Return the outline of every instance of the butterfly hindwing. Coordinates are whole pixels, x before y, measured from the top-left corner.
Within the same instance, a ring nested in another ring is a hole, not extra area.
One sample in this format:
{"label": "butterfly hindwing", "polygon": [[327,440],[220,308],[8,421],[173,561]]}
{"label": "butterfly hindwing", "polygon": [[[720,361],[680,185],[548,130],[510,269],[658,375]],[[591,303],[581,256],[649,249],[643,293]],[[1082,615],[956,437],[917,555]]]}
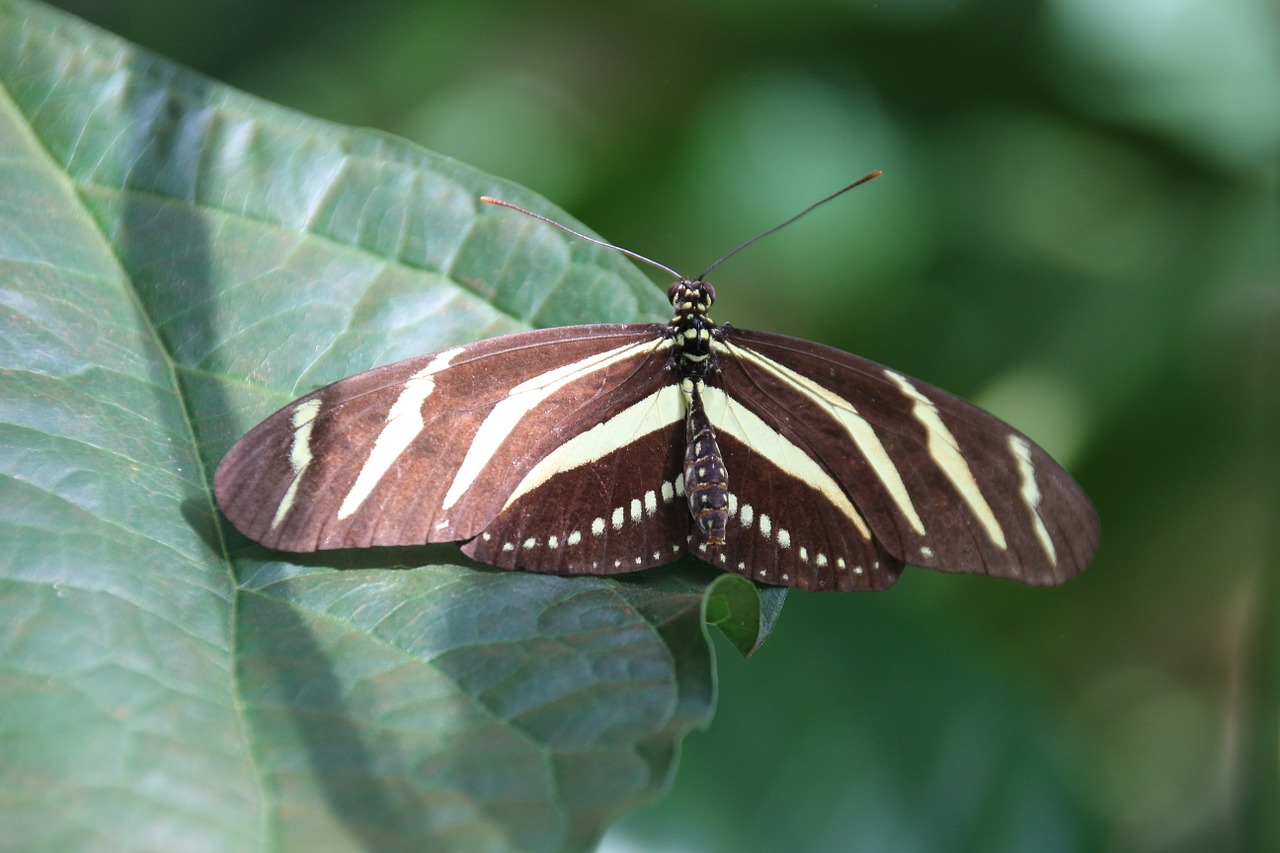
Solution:
{"label": "butterfly hindwing", "polygon": [[759,415],[833,477],[861,511],[874,534],[888,552],[905,562],[952,571],[983,573],[1039,584],[1059,582],[1079,572],[1097,547],[1097,521],[1092,506],[1075,482],[1043,451],[1005,423],[953,395],[869,361],[828,347],[780,335],[729,329],[720,350],[721,383],[742,405]]}
{"label": "butterfly hindwing", "polygon": [[[547,480],[509,500],[484,531],[462,546],[464,552],[480,561],[506,568],[566,574],[603,574],[626,573],[669,563],[685,553],[691,521],[680,477],[684,423],[677,406],[675,421],[657,410],[674,404],[660,391],[643,399],[654,416],[648,423],[624,424],[614,418],[595,427],[602,433],[617,429],[615,443],[585,463],[578,457],[552,459]],[[584,451],[601,436],[581,435]]]}
{"label": "butterfly hindwing", "polygon": [[719,568],[742,574],[756,581],[811,590],[863,591],[887,588],[897,580],[903,564],[883,550],[855,508],[826,472],[815,465],[806,465],[793,456],[787,469],[740,438],[746,431],[741,422],[745,413],[731,398],[711,395],[711,416],[718,425],[719,442],[729,474],[729,532],[724,544],[715,548],[695,543],[692,553]]}

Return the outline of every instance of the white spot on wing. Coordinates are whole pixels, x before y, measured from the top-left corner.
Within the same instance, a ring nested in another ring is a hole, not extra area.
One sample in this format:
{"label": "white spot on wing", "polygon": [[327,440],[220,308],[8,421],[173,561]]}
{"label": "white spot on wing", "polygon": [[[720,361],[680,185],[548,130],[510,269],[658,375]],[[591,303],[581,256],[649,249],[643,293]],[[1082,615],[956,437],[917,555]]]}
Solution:
{"label": "white spot on wing", "polygon": [[355,481],[337,512],[337,519],[346,519],[357,511],[393,464],[425,426],[421,410],[425,402],[435,390],[435,375],[449,367],[450,363],[465,348],[456,348],[439,353],[431,362],[408,378],[395,402],[388,411],[386,421]]}
{"label": "white spot on wing", "polygon": [[599,537],[604,533],[606,523],[603,517],[597,517],[592,521],[591,531],[593,535]]}
{"label": "white spot on wing", "polygon": [[321,401],[319,397],[297,405],[291,417],[291,425],[294,431],[294,440],[291,446],[290,459],[290,465],[295,474],[300,474],[305,470],[312,460],[309,440],[314,421],[321,408]]}
{"label": "white spot on wing", "polygon": [[903,376],[887,368],[884,373],[913,401],[912,416],[926,428],[928,454],[955,487],[966,504],[983,527],[992,543],[1003,551],[1007,546],[1004,534],[993,512],[983,496],[968,464],[959,450],[958,443],[943,421],[935,404]]}
{"label": "white spot on wing", "polygon": [[1012,433],[1009,437],[1009,446],[1016,461],[1021,482],[1020,495],[1032,516],[1037,537],[1043,549],[1053,564],[1057,565],[1056,549],[1039,512],[1039,507],[1042,496],[1035,478],[1035,470],[1031,456],[1031,448],[1027,441]]}
{"label": "white spot on wing", "polygon": [[281,524],[290,511],[294,502],[299,481],[313,460],[311,448],[311,435],[314,425],[314,421],[321,408],[321,399],[315,398],[298,405],[293,411],[290,421],[293,431],[289,461],[293,476],[289,486],[281,500],[270,526],[273,531]]}
{"label": "white spot on wing", "polygon": [[621,507],[616,507],[613,511],[611,518],[611,525],[615,531],[619,531],[622,529],[624,521],[624,509]]}

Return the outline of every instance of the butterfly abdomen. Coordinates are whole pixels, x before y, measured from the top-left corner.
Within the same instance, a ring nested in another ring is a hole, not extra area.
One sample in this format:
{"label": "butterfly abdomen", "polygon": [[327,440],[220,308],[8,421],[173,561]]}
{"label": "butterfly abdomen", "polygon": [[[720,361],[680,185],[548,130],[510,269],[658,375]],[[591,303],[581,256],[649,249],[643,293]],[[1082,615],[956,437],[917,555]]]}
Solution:
{"label": "butterfly abdomen", "polygon": [[702,384],[700,380],[684,379],[681,386],[686,402],[686,426],[687,444],[683,471],[685,491],[690,511],[703,540],[709,545],[720,546],[725,544],[728,518],[729,490],[727,471],[716,438],[715,432],[704,410],[701,398]]}

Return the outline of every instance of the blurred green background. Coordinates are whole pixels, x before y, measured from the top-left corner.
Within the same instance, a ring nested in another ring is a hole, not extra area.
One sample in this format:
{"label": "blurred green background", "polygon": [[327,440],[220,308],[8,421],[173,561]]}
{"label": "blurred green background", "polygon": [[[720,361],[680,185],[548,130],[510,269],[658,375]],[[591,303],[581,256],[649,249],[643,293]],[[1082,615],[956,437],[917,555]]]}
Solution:
{"label": "blurred green background", "polygon": [[1280,791],[1277,781],[1280,627],[1276,603],[1280,358],[1280,10],[1272,0],[831,0],[598,3],[497,0],[358,2],[351,0],[69,0],[56,5],[243,90],[332,121],[381,128],[537,190],[610,239],[692,274],[744,239],[874,168],[887,174],[717,269],[718,321],[821,339],[973,398],[1029,433],[1074,471],[1095,500],[1103,522],[1103,548],[1093,568],[1063,588],[1032,590],[997,581],[910,570],[892,591],[866,596],[791,595],[774,636],[750,662],[720,647],[720,706],[712,730],[691,735],[670,797],[625,819],[603,842],[607,851],[1274,850]]}

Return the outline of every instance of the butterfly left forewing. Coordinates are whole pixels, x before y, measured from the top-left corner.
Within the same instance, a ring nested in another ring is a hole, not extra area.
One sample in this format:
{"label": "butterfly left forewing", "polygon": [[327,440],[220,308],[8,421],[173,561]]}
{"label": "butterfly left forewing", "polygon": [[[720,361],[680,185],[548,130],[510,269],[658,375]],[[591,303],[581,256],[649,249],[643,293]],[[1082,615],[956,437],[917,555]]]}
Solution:
{"label": "butterfly left forewing", "polygon": [[609,410],[651,390],[667,359],[660,326],[621,325],[548,329],[503,336],[393,364],[344,379],[293,402],[250,431],[226,455],[215,476],[215,493],[225,514],[242,533],[267,546],[290,552],[466,540],[490,525],[511,492],[540,459],[591,426],[590,418],[607,419]]}
{"label": "butterfly left forewing", "polygon": [[746,408],[772,421],[777,431],[829,473],[859,509],[882,546],[901,561],[952,571],[983,573],[1039,584],[1060,582],[1082,570],[1097,548],[1098,524],[1092,505],[1074,480],[1042,450],[997,418],[950,394],[862,358],[824,346],[784,336],[733,329],[726,331],[720,349],[721,384]]}

